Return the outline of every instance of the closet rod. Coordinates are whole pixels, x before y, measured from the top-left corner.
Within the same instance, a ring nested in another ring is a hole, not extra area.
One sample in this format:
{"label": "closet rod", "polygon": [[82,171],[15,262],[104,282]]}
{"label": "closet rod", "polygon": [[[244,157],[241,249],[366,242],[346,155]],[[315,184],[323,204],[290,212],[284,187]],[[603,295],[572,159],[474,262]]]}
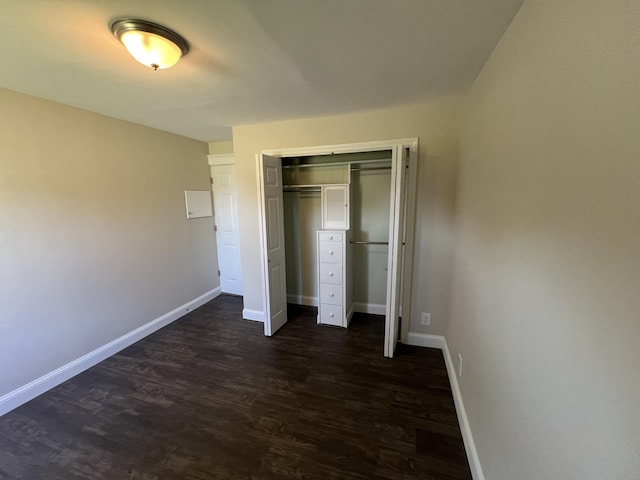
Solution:
{"label": "closet rod", "polygon": [[386,242],[366,241],[352,241],[351,239],[350,243],[352,244],[363,245],[388,245],[389,243],[390,242]]}
{"label": "closet rod", "polygon": [[283,192],[321,192],[321,188],[319,187],[286,187],[287,186],[283,187]]}
{"label": "closet rod", "polygon": [[[354,241],[350,240],[351,245],[352,244],[361,245],[388,245],[389,243],[390,242],[385,242],[365,241]],[[402,242],[403,247],[405,244],[405,242]]]}
{"label": "closet rod", "polygon": [[352,172],[357,171],[361,171],[380,170],[390,170],[393,168],[390,166],[386,166],[388,167],[376,167],[356,168],[351,168],[351,170]]}
{"label": "closet rod", "polygon": [[297,165],[283,165],[282,167],[283,169],[298,168],[306,168],[322,166],[345,166],[353,164],[363,164],[374,163],[389,162],[391,161],[390,157],[385,159],[365,160],[358,161],[338,162],[331,162],[317,163]]}

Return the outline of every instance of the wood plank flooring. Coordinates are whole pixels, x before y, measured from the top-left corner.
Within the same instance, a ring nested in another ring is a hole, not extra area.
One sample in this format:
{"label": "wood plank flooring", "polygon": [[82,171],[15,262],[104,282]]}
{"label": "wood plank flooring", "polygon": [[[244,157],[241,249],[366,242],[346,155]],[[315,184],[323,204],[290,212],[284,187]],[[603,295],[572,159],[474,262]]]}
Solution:
{"label": "wood plank flooring", "polygon": [[223,295],[160,331],[0,418],[0,479],[52,480],[87,479],[163,480],[168,479],[319,479],[326,480],[431,479],[446,480],[471,479],[441,351],[399,345],[398,358],[391,360],[382,357],[384,324],[380,317],[363,315],[355,317],[349,330],[315,325],[315,308],[291,307],[289,323],[272,338],[263,337],[262,324],[241,320],[242,299]]}

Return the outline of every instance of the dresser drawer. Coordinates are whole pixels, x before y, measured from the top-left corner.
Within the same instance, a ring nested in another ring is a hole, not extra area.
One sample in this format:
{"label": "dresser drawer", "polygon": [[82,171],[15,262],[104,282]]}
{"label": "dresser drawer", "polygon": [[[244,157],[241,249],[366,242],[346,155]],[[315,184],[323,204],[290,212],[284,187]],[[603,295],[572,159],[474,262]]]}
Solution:
{"label": "dresser drawer", "polygon": [[343,264],[325,263],[320,263],[319,283],[322,284],[342,285],[343,269]]}
{"label": "dresser drawer", "polygon": [[330,231],[326,232],[319,231],[318,233],[318,237],[319,241],[321,241],[342,242],[344,238],[344,233],[342,232],[334,232]]}
{"label": "dresser drawer", "polygon": [[325,304],[339,305],[341,306],[344,304],[343,299],[343,290],[341,285],[320,284],[320,303]]}
{"label": "dresser drawer", "polygon": [[342,243],[338,243],[330,241],[320,241],[318,246],[319,254],[319,258],[320,262],[331,263],[343,263],[343,252]]}
{"label": "dresser drawer", "polygon": [[343,310],[342,306],[333,305],[329,304],[320,304],[320,323],[322,324],[338,326],[343,326],[344,322],[343,314]]}

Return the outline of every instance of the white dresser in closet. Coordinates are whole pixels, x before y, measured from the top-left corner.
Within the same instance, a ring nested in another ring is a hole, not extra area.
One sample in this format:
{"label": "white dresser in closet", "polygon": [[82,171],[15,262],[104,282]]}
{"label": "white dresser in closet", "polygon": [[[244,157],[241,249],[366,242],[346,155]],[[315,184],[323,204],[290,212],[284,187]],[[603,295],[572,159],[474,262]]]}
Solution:
{"label": "white dresser in closet", "polygon": [[318,323],[328,325],[347,327],[352,313],[352,288],[350,280],[350,249],[348,243],[348,230],[322,230],[317,232],[318,258],[318,288],[319,292],[318,313]]}

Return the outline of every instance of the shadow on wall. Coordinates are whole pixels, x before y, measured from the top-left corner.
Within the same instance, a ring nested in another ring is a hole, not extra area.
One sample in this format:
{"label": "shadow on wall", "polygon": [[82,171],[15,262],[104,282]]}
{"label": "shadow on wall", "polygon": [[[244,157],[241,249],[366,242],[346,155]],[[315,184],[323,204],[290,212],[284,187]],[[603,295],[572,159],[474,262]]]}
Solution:
{"label": "shadow on wall", "polygon": [[[412,323],[414,330],[417,325],[422,311],[429,311],[434,322],[442,333],[448,323],[450,311],[451,289],[453,282],[453,270],[456,239],[456,223],[455,219],[458,178],[458,149],[451,158],[429,155],[420,158],[418,176],[422,181],[418,186],[416,210],[416,224],[413,279],[414,279],[414,291],[425,293],[412,299]],[[421,271],[416,271],[416,266],[420,266]]]}

